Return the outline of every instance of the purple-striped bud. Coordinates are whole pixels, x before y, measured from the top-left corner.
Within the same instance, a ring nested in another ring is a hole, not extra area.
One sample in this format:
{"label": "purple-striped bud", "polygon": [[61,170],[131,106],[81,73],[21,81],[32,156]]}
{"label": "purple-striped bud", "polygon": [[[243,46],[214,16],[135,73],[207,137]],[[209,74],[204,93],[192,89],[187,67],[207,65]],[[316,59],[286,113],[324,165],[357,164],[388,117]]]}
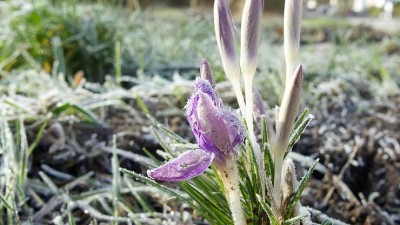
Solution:
{"label": "purple-striped bud", "polygon": [[230,9],[227,0],[215,0],[214,5],[214,24],[217,43],[219,50],[224,70],[229,80],[237,80],[240,75],[240,71],[236,54],[234,33],[233,22]]}
{"label": "purple-striped bud", "polygon": [[260,39],[261,27],[261,23],[263,11],[264,1],[262,0],[246,0],[244,7],[242,18],[241,33],[241,46],[240,65],[244,76],[254,76],[258,62],[258,51]]}
{"label": "purple-striped bud", "polygon": [[214,154],[212,153],[206,152],[201,149],[197,149],[189,151],[183,153],[176,158],[154,169],[147,171],[148,176],[156,180],[172,182],[175,182],[190,179],[204,172],[211,164],[214,158]]}
{"label": "purple-striped bud", "polygon": [[202,79],[197,79],[195,86],[200,88],[195,88],[194,92],[187,104],[186,109],[188,120],[194,135],[201,149],[208,152],[214,153],[218,159],[222,160],[230,154],[235,152],[235,147],[243,141],[245,133],[240,121],[236,114],[232,111],[226,109],[221,106],[220,101],[215,98],[216,95],[209,82]]}
{"label": "purple-striped bud", "polygon": [[214,79],[213,76],[211,69],[206,59],[202,59],[200,65],[200,74],[201,78],[208,81],[214,89],[216,84]]}
{"label": "purple-striped bud", "polygon": [[289,83],[289,78],[293,73],[295,69],[295,65],[297,57],[299,51],[300,41],[301,24],[302,14],[302,0],[286,0],[285,4],[284,17],[284,51],[286,63],[286,79]]}
{"label": "purple-striped bud", "polygon": [[302,65],[299,65],[296,70],[292,76],[288,85],[286,85],[282,102],[280,107],[276,125],[276,148],[278,152],[282,154],[286,152],[291,132],[293,128],[294,124],[299,108],[301,96],[302,88],[303,72]]}

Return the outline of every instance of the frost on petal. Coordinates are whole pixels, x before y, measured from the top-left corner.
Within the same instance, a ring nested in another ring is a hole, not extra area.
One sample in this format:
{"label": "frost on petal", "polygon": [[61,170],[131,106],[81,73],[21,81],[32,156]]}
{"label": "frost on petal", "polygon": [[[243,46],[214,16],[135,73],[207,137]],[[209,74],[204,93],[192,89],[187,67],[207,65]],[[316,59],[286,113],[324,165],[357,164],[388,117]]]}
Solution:
{"label": "frost on petal", "polygon": [[224,121],[228,131],[229,136],[231,143],[231,147],[233,150],[236,146],[244,141],[245,134],[245,130],[239,118],[236,113],[229,109],[221,109],[220,113],[222,118]]}
{"label": "frost on petal", "polygon": [[198,139],[198,129],[199,131],[198,124],[199,119],[198,116],[198,112],[197,114],[198,109],[199,93],[203,93],[207,95],[211,98],[212,102],[212,104],[216,106],[220,104],[220,101],[210,83],[206,80],[199,78],[197,78],[195,82],[193,94],[192,95],[189,99],[186,106],[185,105],[186,110],[186,114],[188,119],[189,124],[192,128],[194,134],[197,139]]}
{"label": "frost on petal", "polygon": [[205,80],[201,78],[197,78],[195,82],[194,89],[194,94],[199,93],[197,92],[202,92],[210,96],[214,103],[214,105],[218,105],[216,104],[220,101],[219,100],[216,93],[214,89],[208,80]]}
{"label": "frost on petal", "polygon": [[230,110],[218,107],[213,106],[210,99],[205,95],[200,94],[199,100],[198,111],[199,125],[200,131],[199,133],[200,137],[198,140],[199,146],[205,150],[214,152],[216,156],[220,158],[227,154],[235,149],[236,145],[242,142],[244,138],[244,130],[238,118],[234,112]]}
{"label": "frost on petal", "polygon": [[154,169],[147,171],[148,176],[156,180],[163,181],[172,182],[176,182],[184,180],[190,179],[204,172],[211,164],[214,158],[214,154],[206,152],[200,149],[194,149],[196,150],[187,151],[183,153],[176,158]]}

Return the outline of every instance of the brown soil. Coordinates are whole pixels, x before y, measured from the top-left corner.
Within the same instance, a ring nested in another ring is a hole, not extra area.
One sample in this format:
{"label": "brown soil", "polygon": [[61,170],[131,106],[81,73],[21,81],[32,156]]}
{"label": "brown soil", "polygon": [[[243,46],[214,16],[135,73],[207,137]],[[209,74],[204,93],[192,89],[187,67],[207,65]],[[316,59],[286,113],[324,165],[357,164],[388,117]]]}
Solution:
{"label": "brown soil", "polygon": [[[315,114],[316,118],[297,145],[295,151],[313,158],[319,158],[321,164],[328,168],[327,173],[316,172],[303,198],[303,204],[316,208],[333,217],[351,224],[400,224],[400,148],[399,144],[400,138],[400,107],[400,96],[391,96],[386,99],[372,98],[371,92],[364,86],[356,85],[352,86],[356,90],[345,90],[339,81],[335,88],[315,97],[319,103],[312,107],[311,112]],[[355,97],[354,92],[363,94]]]}

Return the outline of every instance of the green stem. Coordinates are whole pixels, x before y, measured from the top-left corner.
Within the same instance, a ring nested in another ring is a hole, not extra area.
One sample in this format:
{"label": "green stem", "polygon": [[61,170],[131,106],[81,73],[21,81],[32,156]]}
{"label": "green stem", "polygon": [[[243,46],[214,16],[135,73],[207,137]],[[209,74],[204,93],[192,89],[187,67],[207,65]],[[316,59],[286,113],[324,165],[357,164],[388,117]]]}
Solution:
{"label": "green stem", "polygon": [[273,193],[274,199],[277,204],[276,204],[280,209],[281,205],[281,199],[280,195],[281,191],[281,184],[282,170],[283,160],[283,156],[279,154],[274,154],[274,178]]}

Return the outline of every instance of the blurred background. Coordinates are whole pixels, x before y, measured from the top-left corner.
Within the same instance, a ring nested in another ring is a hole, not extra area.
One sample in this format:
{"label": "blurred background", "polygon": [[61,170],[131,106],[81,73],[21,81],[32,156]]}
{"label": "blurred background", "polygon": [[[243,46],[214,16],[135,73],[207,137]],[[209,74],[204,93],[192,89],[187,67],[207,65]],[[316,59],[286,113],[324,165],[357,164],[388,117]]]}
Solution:
{"label": "blurred background", "polygon": [[[154,135],[154,121],[147,114],[186,139],[194,141],[183,110],[195,78],[199,73],[198,64],[202,58],[207,58],[218,82],[218,94],[228,106],[237,107],[234,96],[223,72],[214,32],[211,0],[0,0],[0,223],[15,224],[26,222],[37,224],[94,224],[118,221],[122,223],[153,224],[170,221],[180,224],[203,224],[201,217],[186,206],[155,190],[121,175],[117,170],[119,166],[141,173],[146,172],[148,160],[143,149],[154,154],[162,148]],[[302,176],[313,159],[320,158],[320,164],[303,196],[302,203],[350,224],[400,224],[400,218],[400,143],[400,0],[303,0],[303,21],[299,59],[305,70],[302,109],[309,108],[316,118],[295,147],[298,175]],[[259,54],[260,59],[255,83],[267,105],[267,113],[273,118],[275,105],[279,105],[284,89],[283,31],[282,24],[284,0],[266,0]],[[231,6],[239,39],[241,11],[245,0],[231,0]]]}

